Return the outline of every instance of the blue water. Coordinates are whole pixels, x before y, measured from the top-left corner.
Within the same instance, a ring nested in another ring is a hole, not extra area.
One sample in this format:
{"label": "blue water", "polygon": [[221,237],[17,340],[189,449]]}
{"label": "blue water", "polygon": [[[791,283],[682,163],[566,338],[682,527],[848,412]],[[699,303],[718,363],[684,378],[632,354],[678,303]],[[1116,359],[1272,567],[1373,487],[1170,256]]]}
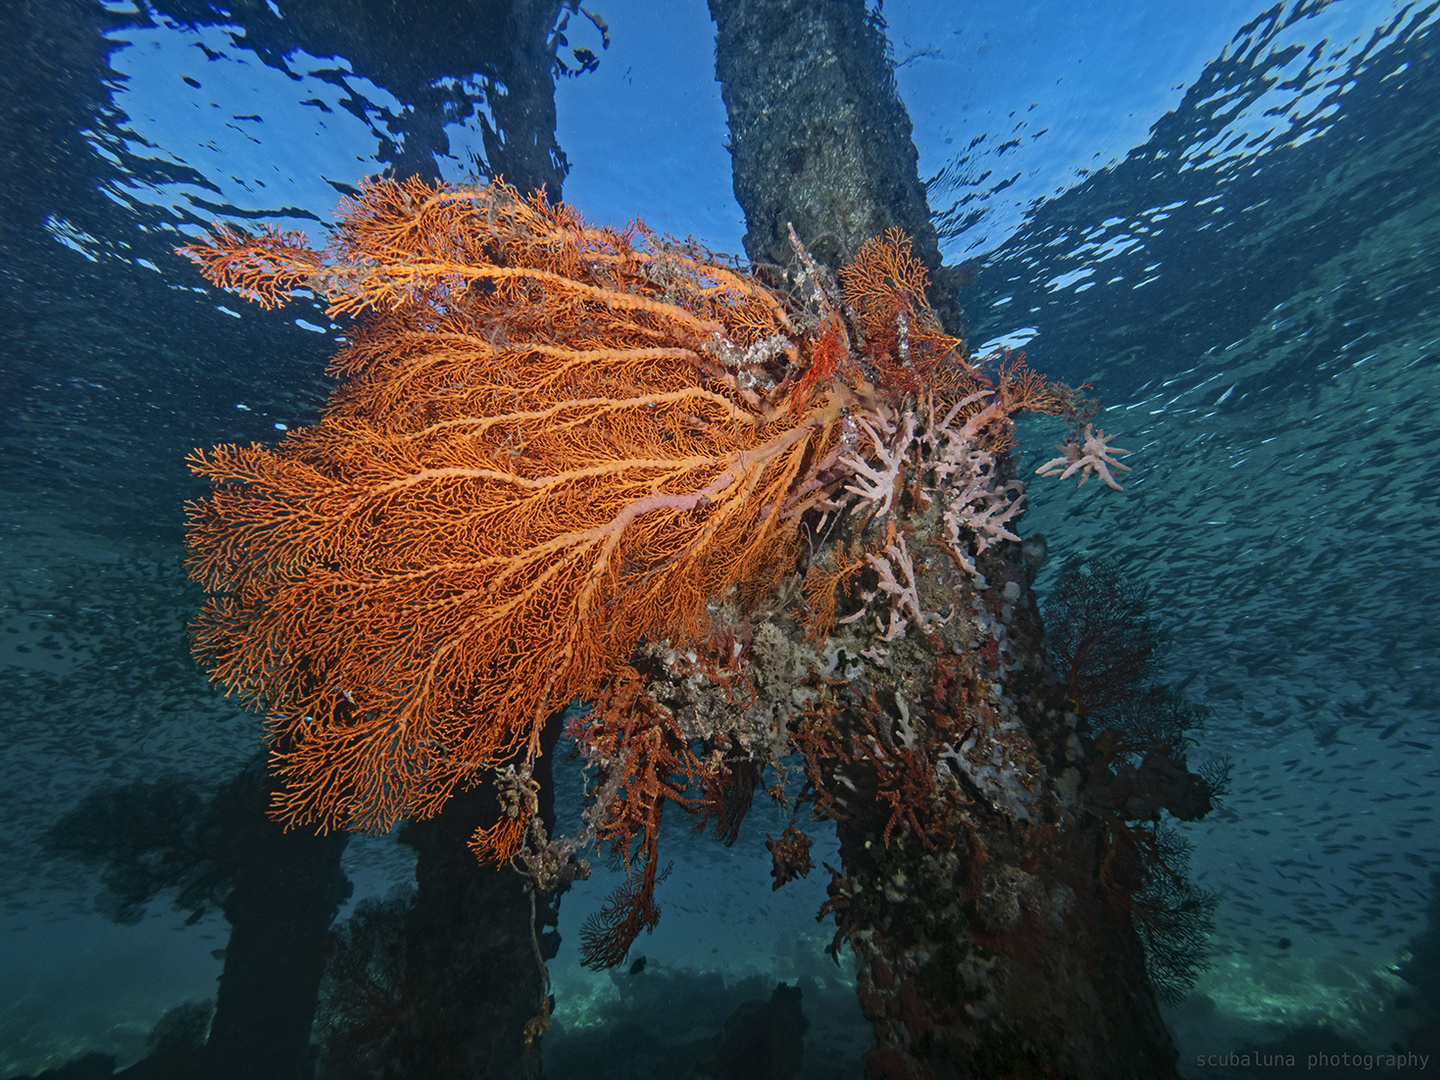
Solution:
{"label": "blue water", "polygon": [[[1151,586],[1172,639],[1167,674],[1215,711],[1197,754],[1234,760],[1234,789],[1216,814],[1190,829],[1196,881],[1220,894],[1210,969],[1170,1018],[1186,1063],[1316,1025],[1380,1050],[1404,1039],[1417,1018],[1395,969],[1424,923],[1439,860],[1440,714],[1440,360],[1440,81],[1433,59],[1439,5],[1403,2],[1032,4],[888,4],[883,10],[946,258],[982,260],[980,279],[962,295],[971,340],[1024,347],[1033,366],[1060,380],[1091,383],[1108,408],[1100,423],[1133,453],[1124,495],[1034,484],[1024,531],[1046,533],[1052,554],[1110,554]],[[149,1029],[171,1005],[212,997],[227,927],[213,915],[192,926],[160,900],[135,927],[115,927],[94,912],[95,880],[38,852],[38,833],[94,785],[180,773],[203,785],[228,780],[258,745],[258,723],[208,687],[187,656],[182,627],[199,600],[181,573],[181,503],[198,493],[182,462],[193,445],[266,439],[315,415],[333,328],[313,310],[265,314],[203,292],[188,321],[156,323],[146,298],[200,284],[167,247],[219,216],[276,220],[320,234],[339,193],[372,171],[407,108],[341,57],[260,57],[231,26],[187,27],[115,2],[94,42],[111,68],[99,99],[73,101],[75,148],[56,185],[23,196],[46,267],[4,340],[0,577],[4,827],[0,832],[0,1074],[34,1070],[93,1048],[136,1059]],[[606,4],[611,40],[596,71],[558,82],[559,142],[572,164],[564,195],[597,221],[643,218],[657,229],[738,252],[744,223],[732,196],[709,18],[701,0]],[[660,891],[661,927],[637,944],[654,971],[691,976],[723,998],[780,979],[803,982],[813,1044],[860,1052],[869,1036],[813,913],[825,896],[820,873],[771,893],[763,835],[784,825],[757,812],[734,849],[670,843],[677,869]],[[636,992],[623,976],[583,972],[567,947],[552,965],[561,1023],[583,1030]],[[353,843],[346,855],[358,896],[384,894],[408,866],[384,839]],[[438,174],[461,179],[481,146],[475,119],[452,123]],[[610,885],[598,878],[564,898],[561,931],[568,943]],[[1022,430],[1026,460],[1043,461],[1063,432],[1039,422]],[[0,192],[0,207],[19,219],[19,189]]]}

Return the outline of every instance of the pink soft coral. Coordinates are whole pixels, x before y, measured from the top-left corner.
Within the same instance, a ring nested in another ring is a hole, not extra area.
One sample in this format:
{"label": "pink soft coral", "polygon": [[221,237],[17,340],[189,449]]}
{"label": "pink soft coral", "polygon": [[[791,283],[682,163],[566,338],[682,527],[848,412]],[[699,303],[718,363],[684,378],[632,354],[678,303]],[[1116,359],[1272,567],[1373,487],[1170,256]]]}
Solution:
{"label": "pink soft coral", "polygon": [[1056,448],[1063,451],[1063,456],[1048,461],[1036,470],[1036,474],[1067,478],[1079,472],[1081,487],[1091,475],[1098,475],[1111,488],[1118,491],[1123,490],[1110,471],[1111,467],[1124,472],[1131,471],[1130,467],[1121,464],[1111,455],[1128,455],[1130,451],[1109,446],[1108,441],[1115,436],[1106,436],[1103,431],[1092,432],[1092,425],[1085,424],[1083,442],[1074,433]]}

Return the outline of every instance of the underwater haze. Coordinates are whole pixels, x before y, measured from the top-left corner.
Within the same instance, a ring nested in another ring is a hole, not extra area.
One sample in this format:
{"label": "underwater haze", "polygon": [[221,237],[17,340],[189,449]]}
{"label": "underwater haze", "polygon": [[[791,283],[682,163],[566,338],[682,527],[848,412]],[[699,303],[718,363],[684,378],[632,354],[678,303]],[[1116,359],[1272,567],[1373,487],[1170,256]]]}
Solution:
{"label": "underwater haze", "polygon": [[[1035,584],[1043,598],[1066,557],[1107,557],[1149,588],[1169,641],[1164,677],[1211,710],[1193,759],[1229,757],[1232,786],[1214,814],[1188,827],[1194,882],[1217,896],[1209,965],[1184,1001],[1166,1011],[1187,1077],[1243,1075],[1226,1055],[1265,1045],[1384,1053],[1409,1041],[1440,993],[1440,971],[1416,969],[1440,930],[1440,298],[1440,3],[1360,0],[892,3],[880,6],[945,262],[979,269],[961,296],[972,351],[1009,346],[1052,379],[1090,386],[1106,407],[1097,424],[1131,452],[1123,493],[1057,486],[1032,501],[1019,531],[1046,536],[1051,560]],[[229,930],[217,909],[193,917],[163,896],[116,923],[95,874],[46,850],[45,831],[97,786],[174,778],[205,791],[232,779],[260,747],[261,720],[211,686],[190,657],[185,628],[202,598],[184,576],[184,503],[204,492],[184,464],[193,447],[265,441],[314,420],[331,386],[324,370],[340,330],[317,306],[266,312],[209,288],[172,249],[217,222],[275,222],[322,240],[335,203],[366,177],[424,156],[435,176],[458,182],[486,169],[484,89],[459,83],[437,88],[447,122],[430,127],[358,58],[275,50],[213,8],[191,20],[126,0],[65,0],[46,19],[6,13],[10,72],[44,72],[40,85],[5,75],[6,183],[0,190],[0,455],[0,793],[0,1075],[34,1073],[93,1050],[133,1063],[168,1009],[213,998]],[[735,845],[671,842],[676,869],[657,891],[665,918],[635,946],[643,971],[590,972],[578,964],[579,925],[616,883],[603,870],[563,898],[547,1076],[600,1077],[585,1048],[630,1040],[662,1011],[671,1027],[650,1034],[667,1047],[713,1033],[738,1003],[786,980],[805,989],[806,1076],[858,1076],[870,1038],[846,955],[831,963],[823,871],[772,892],[765,841],[786,819],[758,806]],[[702,0],[605,2],[601,22],[572,17],[556,100],[565,199],[597,223],[642,219],[657,231],[739,253],[746,223],[733,195],[711,20]],[[344,859],[357,902],[407,884],[412,861],[385,837],[352,840]],[[1053,457],[1058,424],[1022,422],[1021,474]],[[580,776],[560,770],[561,816],[578,808]]]}

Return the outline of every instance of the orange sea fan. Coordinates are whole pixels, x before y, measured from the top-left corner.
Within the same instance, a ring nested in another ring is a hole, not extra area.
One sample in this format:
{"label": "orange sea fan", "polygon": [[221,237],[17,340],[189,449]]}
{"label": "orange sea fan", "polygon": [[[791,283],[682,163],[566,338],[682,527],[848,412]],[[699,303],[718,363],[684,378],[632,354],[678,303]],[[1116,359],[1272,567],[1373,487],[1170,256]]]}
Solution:
{"label": "orange sea fan", "polygon": [[332,313],[367,313],[334,365],[345,381],[316,426],[290,434],[277,448],[222,446],[192,455],[191,468],[214,485],[189,511],[190,572],[210,595],[194,626],[195,649],[217,679],[269,713],[269,740],[286,787],[275,807],[283,821],[383,831],[401,817],[434,814],[455,787],[519,752],[534,756],[545,716],[570,700],[593,698],[641,639],[698,635],[710,601],[736,585],[759,591],[793,566],[799,516],[834,488],[840,417],[857,403],[857,389],[840,382],[814,388],[797,411],[780,388],[801,344],[782,299],[735,270],[638,234],[586,226],[572,209],[522,197],[502,184],[455,190],[416,182],[369,184],[348,204],[330,245],[315,253],[296,238],[223,232],[186,250],[212,281],[273,303],[304,287],[323,295]]}
{"label": "orange sea fan", "polygon": [[926,295],[928,272],[922,260],[914,255],[910,238],[899,227],[893,227],[865,242],[851,264],[842,273],[842,297],[856,312],[867,331],[882,333],[891,332],[895,314],[899,309],[919,307],[928,310]]}
{"label": "orange sea fan", "polygon": [[960,340],[946,333],[930,306],[926,294],[929,279],[925,264],[913,253],[911,240],[900,228],[893,227],[865,242],[851,264],[841,272],[842,298],[853,309],[863,331],[872,361],[882,369],[881,379],[912,392],[919,389],[929,372],[943,359],[961,346]]}

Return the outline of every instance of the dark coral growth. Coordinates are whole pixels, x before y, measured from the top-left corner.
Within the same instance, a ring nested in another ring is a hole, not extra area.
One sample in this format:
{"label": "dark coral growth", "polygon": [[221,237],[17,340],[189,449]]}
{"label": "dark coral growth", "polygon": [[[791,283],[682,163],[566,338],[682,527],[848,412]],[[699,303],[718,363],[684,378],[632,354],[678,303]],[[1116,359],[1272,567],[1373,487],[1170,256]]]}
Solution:
{"label": "dark coral growth", "polygon": [[646,868],[636,876],[629,877],[609,895],[600,909],[587,917],[581,928],[581,959],[584,966],[600,969],[618,966],[626,959],[631,946],[642,930],[649,932],[658,924],[660,913],[653,900],[655,886],[667,877],[673,864],[668,864],[664,870],[656,872],[653,864],[647,864]]}
{"label": "dark coral growth", "polygon": [[773,864],[771,872],[773,879],[772,892],[797,877],[806,877],[813,867],[810,855],[812,843],[808,835],[795,827],[796,819],[792,818],[777,841],[767,833],[766,846],[772,857]]}
{"label": "dark coral growth", "polygon": [[1103,773],[1094,779],[1090,793],[1092,802],[1121,812],[1129,820],[1155,819],[1163,808],[1179,820],[1195,821],[1207,816],[1228,778],[1228,765],[1211,763],[1197,773],[1186,768],[1186,752],[1195,743],[1190,733],[1198,729],[1209,715],[1207,708],[1193,703],[1173,687],[1144,683],[1107,716],[1090,718],[1102,753],[1097,763],[1100,767],[1114,765],[1113,779]]}
{"label": "dark coral growth", "polygon": [[359,901],[349,919],[331,930],[331,948],[324,976],[316,1025],[324,1056],[326,1076],[333,1080],[383,1075],[385,1062],[392,1059],[410,1027],[407,985],[410,968],[405,925],[413,905],[413,894]]}
{"label": "dark coral growth", "polygon": [[1186,754],[1209,713],[1173,687],[1155,683],[1164,636],[1149,613],[1149,592],[1142,584],[1122,581],[1119,567],[1108,559],[1086,563],[1073,559],[1066,564],[1045,611],[1052,662],[1095,745],[1085,791],[1090,808],[1108,821],[1106,850],[1100,880],[1121,907],[1128,910],[1145,950],[1150,977],[1160,1001],[1177,1005],[1207,966],[1206,943],[1212,928],[1216,897],[1188,881],[1190,846],[1164,818],[1192,821],[1205,817],[1228,784],[1229,762],[1218,758],[1195,772],[1186,767]]}
{"label": "dark coral growth", "polygon": [[717,763],[699,776],[701,791],[699,817],[692,831],[698,833],[709,830],[714,838],[728,847],[736,844],[742,824],[752,805],[754,793],[762,775],[761,767],[747,755],[722,753]]}
{"label": "dark coral growth", "polygon": [[1126,704],[1154,674],[1163,637],[1148,614],[1149,590],[1141,583],[1124,581],[1118,564],[1102,559],[1087,563],[1073,558],[1067,562],[1043,611],[1052,663],[1066,686],[1066,695],[1083,713],[1103,716]]}
{"label": "dark coral growth", "polygon": [[1209,968],[1208,939],[1214,928],[1214,914],[1218,894],[1195,886],[1187,879],[1191,847],[1175,830],[1159,825],[1149,830],[1150,858],[1140,864],[1141,887],[1134,897],[1134,925],[1145,946],[1150,977],[1160,1000],[1170,1006],[1178,1005],[1185,998],[1200,972]]}

